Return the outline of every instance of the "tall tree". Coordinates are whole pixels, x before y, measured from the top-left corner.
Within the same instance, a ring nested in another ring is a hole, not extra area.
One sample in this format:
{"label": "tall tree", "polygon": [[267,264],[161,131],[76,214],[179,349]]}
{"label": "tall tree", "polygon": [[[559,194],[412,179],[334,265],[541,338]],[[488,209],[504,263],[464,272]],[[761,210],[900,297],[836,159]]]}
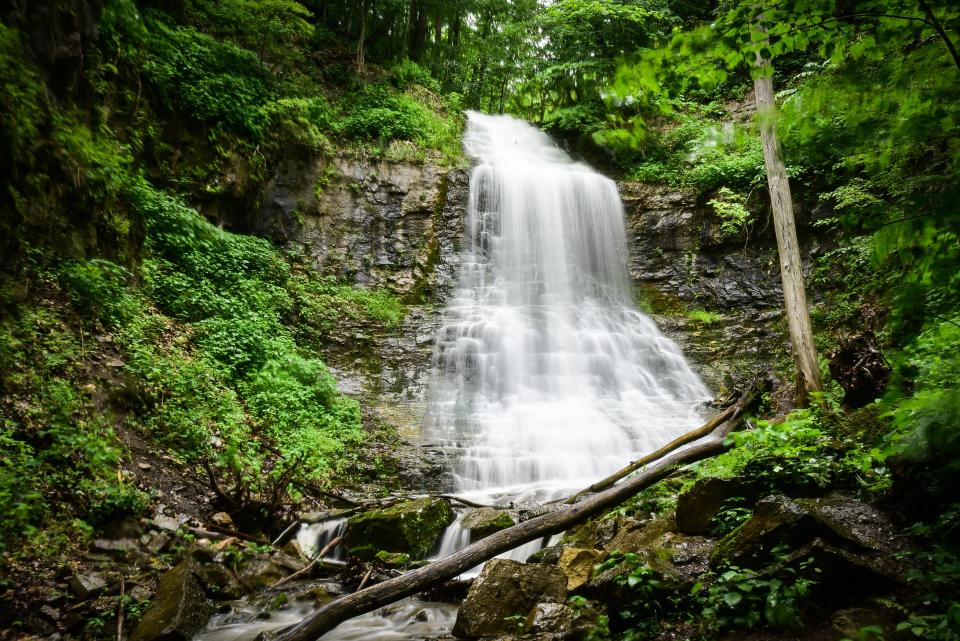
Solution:
{"label": "tall tree", "polygon": [[[759,118],[764,160],[778,250],[785,309],[793,353],[797,369],[797,402],[806,405],[811,394],[821,393],[823,389],[813,336],[803,277],[803,268],[799,250],[790,185],[776,128],[776,108],[773,85],[773,69],[770,59],[764,56],[762,49],[756,49],[755,54],[754,86],[756,106]],[[757,32],[768,45],[769,41],[761,12]]]}

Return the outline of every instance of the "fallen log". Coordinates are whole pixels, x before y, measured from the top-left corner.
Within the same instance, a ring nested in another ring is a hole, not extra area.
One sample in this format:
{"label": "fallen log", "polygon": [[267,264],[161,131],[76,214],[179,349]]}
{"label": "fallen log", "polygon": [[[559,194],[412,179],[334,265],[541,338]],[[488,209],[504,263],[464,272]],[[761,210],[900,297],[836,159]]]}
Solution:
{"label": "fallen log", "polygon": [[[276,636],[275,641],[313,641],[345,621],[417,593],[453,578],[483,562],[530,541],[562,532],[625,501],[644,489],[668,476],[677,468],[718,454],[725,449],[725,439],[735,422],[727,420],[715,426],[714,434],[687,449],[676,451],[649,466],[623,482],[556,511],[539,516],[495,533],[449,556],[399,576],[339,598],[321,607],[301,622]],[[737,404],[741,409],[730,414],[741,414],[756,396],[758,387],[752,384],[749,393],[745,393]]]}
{"label": "fallen log", "polygon": [[743,413],[756,397],[754,391],[756,387],[756,381],[735,402],[710,419],[701,427],[686,433],[657,450],[634,461],[620,470],[567,498],[560,500],[566,504],[573,504],[583,497],[610,488],[617,482],[650,463],[660,459],[683,446],[710,435],[719,426],[727,422],[725,429],[727,433],[735,430],[743,419]]}

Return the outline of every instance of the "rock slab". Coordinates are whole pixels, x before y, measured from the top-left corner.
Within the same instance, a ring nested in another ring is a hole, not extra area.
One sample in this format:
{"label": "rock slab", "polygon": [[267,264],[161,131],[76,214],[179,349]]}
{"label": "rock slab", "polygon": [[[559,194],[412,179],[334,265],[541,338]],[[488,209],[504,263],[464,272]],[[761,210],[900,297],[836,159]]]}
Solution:
{"label": "rock slab", "polygon": [[372,510],[350,517],[344,541],[350,555],[371,561],[379,551],[408,554],[412,559],[422,559],[432,551],[445,528],[454,520],[453,510],[447,500],[437,497],[427,497],[420,499],[403,501],[387,508]]}
{"label": "rock slab", "polygon": [[212,612],[212,608],[196,575],[200,568],[198,562],[191,557],[185,560],[167,572],[161,577],[155,598],[131,636],[129,641],[186,641],[191,638],[205,627]]}
{"label": "rock slab", "polygon": [[[525,564],[507,559],[494,559],[487,562],[478,578],[474,582],[459,610],[453,634],[461,638],[478,638],[510,633],[510,621],[519,616],[525,622],[530,615],[535,617],[534,608],[543,603],[562,603],[566,595],[567,577],[558,567],[542,564]],[[550,618],[543,614],[538,619]]]}

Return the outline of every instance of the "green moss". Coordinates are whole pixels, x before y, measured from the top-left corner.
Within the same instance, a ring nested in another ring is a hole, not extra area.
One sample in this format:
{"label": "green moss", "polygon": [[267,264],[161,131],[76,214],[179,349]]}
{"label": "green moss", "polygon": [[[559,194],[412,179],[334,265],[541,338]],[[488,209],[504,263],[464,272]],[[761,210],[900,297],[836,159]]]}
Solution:
{"label": "green moss", "polygon": [[434,548],[441,533],[455,518],[448,501],[434,497],[420,499],[400,502],[388,508],[364,512],[349,519],[346,543],[351,554],[360,558],[373,559],[380,551],[409,554],[412,559],[422,559]]}
{"label": "green moss", "polygon": [[687,311],[687,317],[693,321],[703,325],[713,325],[719,323],[724,318],[721,314],[701,309]]}

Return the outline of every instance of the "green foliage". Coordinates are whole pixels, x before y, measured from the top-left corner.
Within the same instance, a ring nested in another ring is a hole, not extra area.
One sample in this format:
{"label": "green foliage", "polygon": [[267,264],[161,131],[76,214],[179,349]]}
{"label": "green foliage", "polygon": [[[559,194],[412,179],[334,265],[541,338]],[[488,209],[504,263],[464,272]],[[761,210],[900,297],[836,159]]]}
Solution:
{"label": "green foliage", "polygon": [[802,609],[816,581],[805,576],[811,568],[812,558],[800,563],[799,569],[783,565],[772,574],[761,574],[753,570],[732,566],[717,574],[714,581],[704,590],[704,585],[698,582],[691,591],[702,605],[702,623],[709,631],[716,632],[738,629],[750,629],[762,626],[778,629],[798,628],[802,620]]}
{"label": "green foliage", "polygon": [[[323,479],[335,466],[335,457],[342,453],[345,445],[359,442],[362,437],[359,405],[353,400],[345,397],[336,389],[336,383],[323,363],[317,359],[288,354],[286,358],[268,361],[243,387],[250,411],[262,427],[279,445],[284,465],[302,467],[297,473],[310,480]],[[270,472],[276,475],[286,471],[279,466]]]}
{"label": "green foliage", "polygon": [[721,219],[721,232],[728,236],[736,236],[750,226],[752,215],[744,206],[745,198],[726,187],[721,187],[713,198],[708,202]]}
{"label": "green foliage", "polygon": [[34,69],[24,63],[19,32],[0,23],[0,108],[0,148],[4,158],[2,166],[8,169],[8,162],[28,162],[31,158],[31,150],[35,139],[39,134],[46,111],[44,89]]}
{"label": "green foliage", "polygon": [[698,309],[687,311],[687,317],[694,322],[704,325],[711,325],[719,323],[723,320],[723,315],[714,312]]}
{"label": "green foliage", "polygon": [[960,373],[960,327],[955,316],[953,320],[945,320],[934,324],[906,349],[896,364],[897,376],[914,389],[912,395],[901,399],[894,396],[890,412],[895,428],[893,436],[895,450],[923,466],[922,475],[929,491],[940,493],[947,497],[952,497],[960,465],[960,436],[956,427],[960,418],[960,391],[955,387]]}
{"label": "green foliage", "polygon": [[[5,546],[40,527],[59,509],[97,526],[123,514],[138,514],[145,506],[145,496],[127,484],[118,472],[121,450],[112,426],[112,414],[95,411],[90,391],[78,389],[76,382],[84,375],[80,363],[84,350],[83,339],[67,326],[61,311],[37,308],[6,318],[0,325],[1,390],[7,398],[19,398],[18,403],[0,406],[0,439],[5,453],[0,464],[0,508],[5,516],[0,527],[0,546]],[[44,276],[54,282],[52,273]]]}
{"label": "green foliage", "polygon": [[616,615],[627,629],[623,637],[624,641],[638,641],[648,637],[658,629],[658,620],[664,611],[664,606],[661,602],[666,596],[665,585],[656,571],[643,561],[640,555],[632,552],[623,553],[615,550],[601,563],[594,567],[594,576],[617,566],[623,570],[614,578],[616,582],[629,590],[629,601],[617,610]]}
{"label": "green foliage", "polygon": [[83,316],[100,322],[107,327],[117,327],[122,325],[140,311],[138,301],[127,292],[132,278],[130,272],[119,265],[103,259],[92,259],[87,261],[66,261],[61,270],[61,276],[71,300]]}
{"label": "green foliage", "polygon": [[839,426],[817,410],[805,409],[792,412],[779,422],[758,421],[754,429],[732,433],[727,441],[734,445],[733,449],[715,458],[697,464],[694,468],[698,477],[747,478],[764,493],[787,493],[841,486],[849,486],[867,491],[878,492],[889,487],[890,477],[884,461],[892,452],[889,448],[871,447],[859,442],[856,437],[841,436]]}
{"label": "green foliage", "polygon": [[414,85],[418,85],[434,93],[439,94],[441,90],[439,82],[431,76],[429,71],[411,60],[404,60],[393,66],[391,70],[391,80],[398,89],[405,90]]}
{"label": "green foliage", "polygon": [[140,44],[145,47],[144,59],[132,61],[142,68],[146,78],[155,88],[158,97],[169,110],[182,110],[199,121],[217,127],[221,127],[259,139],[264,133],[264,117],[260,107],[270,99],[269,79],[254,53],[230,43],[220,41],[194,29],[173,24],[161,13],[145,13],[144,23],[149,32]]}

